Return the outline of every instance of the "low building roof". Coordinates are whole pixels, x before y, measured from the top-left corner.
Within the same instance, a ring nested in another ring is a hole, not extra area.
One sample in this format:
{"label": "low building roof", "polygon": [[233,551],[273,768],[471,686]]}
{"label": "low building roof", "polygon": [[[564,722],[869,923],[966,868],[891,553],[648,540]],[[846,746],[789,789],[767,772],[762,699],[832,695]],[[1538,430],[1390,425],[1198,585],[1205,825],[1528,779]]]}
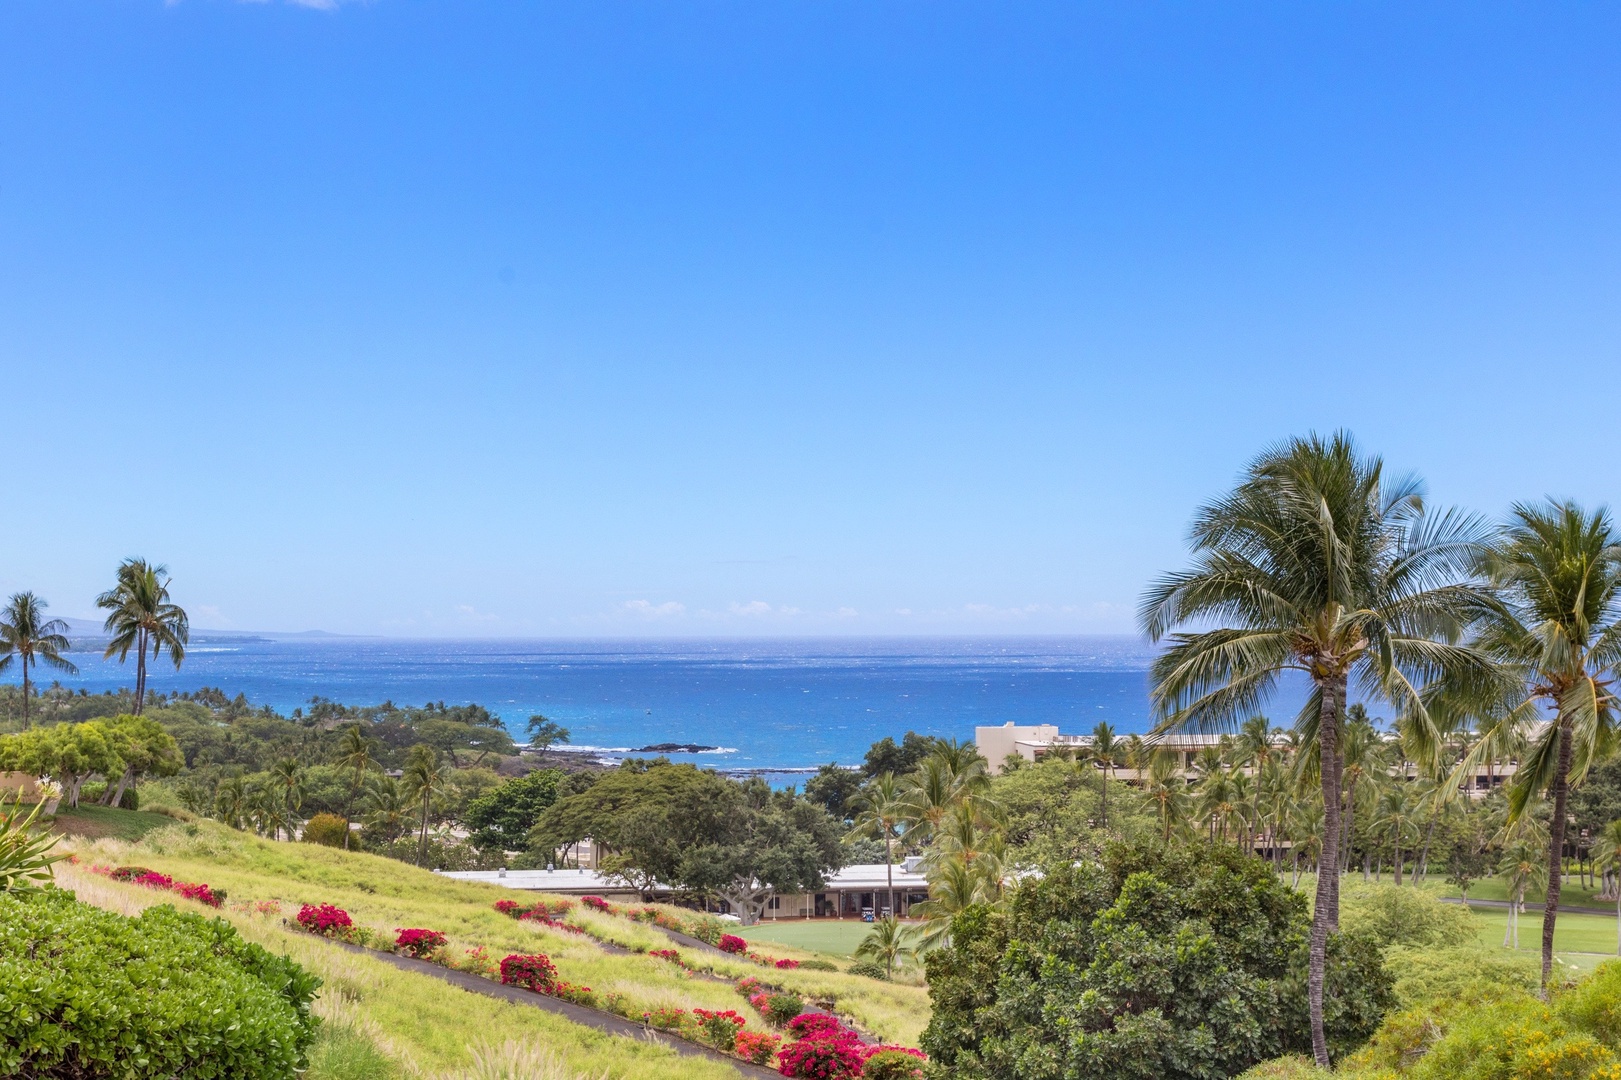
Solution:
{"label": "low building roof", "polygon": [[[582,895],[635,891],[619,881],[607,879],[595,870],[565,868],[552,870],[456,871],[443,872],[443,876],[459,880],[488,883],[519,890],[556,892]],[[858,864],[845,867],[829,875],[826,889],[818,891],[840,890],[870,890],[887,888],[885,864]],[[927,887],[923,874],[896,865],[892,868],[893,884],[896,889],[915,889]]]}

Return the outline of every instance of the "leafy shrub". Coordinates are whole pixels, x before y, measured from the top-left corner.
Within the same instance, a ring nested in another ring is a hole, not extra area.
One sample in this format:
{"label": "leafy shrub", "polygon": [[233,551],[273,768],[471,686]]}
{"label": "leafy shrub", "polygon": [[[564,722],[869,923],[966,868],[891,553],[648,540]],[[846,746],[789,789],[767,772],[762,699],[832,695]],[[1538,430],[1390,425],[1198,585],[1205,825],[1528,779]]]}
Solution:
{"label": "leafy shrub", "polygon": [[733,1010],[724,1011],[695,1008],[693,1012],[701,1038],[706,1042],[722,1052],[731,1053],[734,1047],[738,1033],[745,1025],[745,1019]]}
{"label": "leafy shrub", "polygon": [[319,905],[304,904],[296,916],[297,923],[306,931],[328,937],[345,938],[353,927],[353,923],[347,911],[330,904],[324,903]]}
{"label": "leafy shrub", "polygon": [[861,1074],[864,1080],[923,1080],[924,1074],[923,1064],[924,1060],[920,1052],[898,1047],[881,1047],[868,1053]]}
{"label": "leafy shrub", "polygon": [[596,1008],[598,1004],[597,994],[589,986],[577,985],[559,981],[556,985],[554,992],[555,996],[563,1000],[587,1007]]}
{"label": "leafy shrub", "polygon": [[343,818],[331,813],[324,812],[313,815],[305,824],[302,836],[303,841],[329,847],[342,848],[349,833],[349,825]]}
{"label": "leafy shrub", "polygon": [[1603,964],[1591,975],[1557,998],[1555,1005],[1557,1015],[1577,1029],[1592,1035],[1610,1047],[1621,1047],[1621,962],[1610,961]]}
{"label": "leafy shrub", "polygon": [[555,967],[545,954],[511,954],[500,962],[500,980],[503,984],[519,986],[543,994],[553,994],[557,985],[557,973]]}
{"label": "leafy shrub", "polygon": [[764,984],[756,976],[745,976],[737,980],[735,988],[738,993],[747,997],[759,992]]}
{"label": "leafy shrub", "polygon": [[122,882],[132,882],[139,878],[156,873],[149,868],[137,866],[122,866],[113,869],[107,874],[111,879]]}
{"label": "leafy shrub", "polygon": [[66,856],[49,854],[60,839],[46,831],[35,832],[34,828],[43,802],[36,803],[26,815],[21,811],[22,798],[20,788],[10,811],[0,802],[0,892],[27,892],[39,887],[52,878],[52,864]]}
{"label": "leafy shrub", "polygon": [[1319,1069],[1312,1058],[1297,1055],[1290,1055],[1256,1065],[1241,1075],[1237,1080],[1329,1080],[1331,1074]]}
{"label": "leafy shrub", "polygon": [[672,1006],[660,1006],[643,1015],[643,1020],[659,1030],[682,1032],[686,1030],[692,1022],[685,1010]]}
{"label": "leafy shrub", "polygon": [[837,966],[829,961],[817,959],[813,959],[798,962],[797,966],[803,970],[826,971],[838,971]]}
{"label": "leafy shrub", "polygon": [[763,1065],[769,1063],[778,1051],[782,1041],[782,1037],[772,1034],[744,1030],[737,1033],[733,1052],[742,1058],[755,1064]]}
{"label": "leafy shrub", "polygon": [[428,958],[447,944],[446,936],[441,932],[418,928],[398,929],[395,947],[418,959]]}
{"label": "leafy shrub", "polygon": [[802,998],[792,993],[773,993],[766,999],[765,1007],[762,1011],[769,1022],[776,1026],[785,1027],[805,1012]]}
{"label": "leafy shrub", "polygon": [[581,903],[586,906],[595,910],[607,913],[611,913],[612,907],[610,903],[599,896],[591,895],[581,897]]}
{"label": "leafy shrub", "polygon": [[725,922],[708,913],[700,913],[688,919],[687,931],[690,935],[718,948],[723,936],[733,936],[725,934]]}
{"label": "leafy shrub", "polygon": [[[952,919],[950,944],[931,952],[925,961],[934,1012],[921,1040],[935,1070],[990,1080],[1023,1080],[1025,1061],[1041,1060],[1044,1069],[1067,1080],[1115,1080],[1120,1061],[1133,1061],[1139,1075],[1178,1080],[1234,1075],[1261,1061],[1310,1049],[1305,980],[1308,920],[1304,898],[1281,881],[1268,863],[1227,845],[1191,844],[1166,850],[1146,842],[1109,844],[1100,858],[1055,864],[1016,887],[1005,912],[974,905]],[[1367,938],[1341,933],[1330,940],[1325,1016],[1331,1050],[1338,1056],[1366,1040],[1393,999],[1377,947]]]}
{"label": "leafy shrub", "polygon": [[133,919],[78,903],[68,891],[0,894],[0,1075],[83,1080],[119,1080],[134,1076],[182,1076],[206,1080],[291,1080],[302,1067],[316,1027],[308,1007],[320,982],[296,964],[241,939],[227,923],[161,904]]}
{"label": "leafy shrub", "polygon": [[493,906],[495,911],[513,918],[519,917],[521,906],[516,900],[504,899],[495,902]]}
{"label": "leafy shrub", "polygon": [[1369,937],[1382,948],[1395,945],[1425,947],[1449,947],[1476,943],[1478,926],[1474,915],[1460,905],[1443,903],[1431,894],[1415,888],[1378,883],[1364,883],[1351,879],[1346,882],[1342,894],[1340,925],[1343,932]]}
{"label": "leafy shrub", "polygon": [[861,961],[851,965],[846,969],[847,973],[888,982],[890,975],[883,965],[869,961]]}
{"label": "leafy shrub", "polygon": [[721,951],[730,954],[743,954],[747,952],[748,944],[746,940],[738,936],[729,934],[722,934],[719,939],[717,946]]}
{"label": "leafy shrub", "polygon": [[1392,946],[1385,951],[1384,967],[1395,977],[1394,992],[1398,1005],[1404,1008],[1437,1000],[1477,999],[1488,993],[1513,989],[1532,991],[1538,987],[1539,973],[1534,958],[1472,944],[1447,948]]}

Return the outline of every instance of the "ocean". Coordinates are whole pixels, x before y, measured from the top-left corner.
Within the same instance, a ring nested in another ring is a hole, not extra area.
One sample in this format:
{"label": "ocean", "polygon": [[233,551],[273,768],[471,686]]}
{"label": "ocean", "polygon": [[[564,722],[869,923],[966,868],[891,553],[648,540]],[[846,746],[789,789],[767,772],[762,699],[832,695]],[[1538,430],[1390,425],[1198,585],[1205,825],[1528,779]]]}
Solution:
{"label": "ocean", "polygon": [[[714,752],[676,757],[726,769],[782,770],[788,776],[826,762],[858,763],[871,742],[907,731],[971,740],[976,724],[1053,723],[1068,732],[1083,732],[1106,720],[1123,734],[1148,730],[1147,668],[1153,653],[1140,639],[1121,637],[926,639],[575,641],[439,641],[396,639],[231,637],[197,634],[178,674],[166,658],[149,669],[149,689],[170,692],[213,686],[287,714],[316,695],[352,705],[478,702],[500,717],[520,740],[529,715],[543,713],[571,730],[574,747],[609,759],[654,743],[690,743],[718,747]],[[98,691],[133,685],[133,666],[102,660],[98,650],[73,653],[80,674],[59,677],[64,685]]]}

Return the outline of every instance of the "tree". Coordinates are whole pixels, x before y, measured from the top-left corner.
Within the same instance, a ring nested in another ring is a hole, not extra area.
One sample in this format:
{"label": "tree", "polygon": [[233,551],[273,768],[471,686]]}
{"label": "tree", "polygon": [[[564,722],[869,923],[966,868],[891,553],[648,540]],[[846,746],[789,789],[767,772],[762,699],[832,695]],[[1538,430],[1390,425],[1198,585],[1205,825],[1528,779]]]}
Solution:
{"label": "tree", "polygon": [[[447,756],[454,767],[477,767],[488,755],[511,756],[517,751],[510,736],[503,730],[453,719],[435,717],[416,721],[411,726],[412,736],[418,743],[432,746]],[[472,753],[476,755],[471,761],[463,761],[456,756],[458,750]]]}
{"label": "tree", "polygon": [[115,753],[124,763],[116,784],[109,781],[101,802],[107,806],[119,806],[127,789],[145,775],[170,776],[177,774],[185,764],[178,743],[159,723],[148,717],[124,715],[102,722]]}
{"label": "tree", "polygon": [[1614,876],[1617,880],[1612,886],[1616,898],[1618,927],[1617,954],[1621,957],[1621,819],[1609,823],[1592,838],[1595,864],[1607,877]]}
{"label": "tree", "polygon": [[1453,846],[1448,855],[1446,881],[1459,889],[1464,905],[1468,906],[1468,892],[1472,885],[1487,873],[1488,867],[1486,853],[1471,843],[1460,843]]}
{"label": "tree", "polygon": [[820,766],[815,774],[806,781],[804,791],[805,797],[822,806],[838,820],[849,822],[863,795],[863,773],[859,770],[843,767],[834,762]]}
{"label": "tree", "polygon": [[868,779],[887,773],[901,778],[912,772],[924,758],[934,749],[935,739],[909,730],[904,736],[901,744],[897,745],[892,737],[886,736],[871,745],[864,758],[863,772]]}
{"label": "tree", "polygon": [[450,771],[441,763],[436,749],[423,743],[410,748],[401,778],[408,801],[421,807],[421,819],[417,865],[421,866],[426,860],[428,828],[435,800],[441,798],[451,781]]}
{"label": "tree", "polygon": [[386,777],[374,778],[365,800],[366,815],[363,826],[369,832],[368,838],[391,842],[399,838],[406,828],[409,819],[410,803],[399,782],[393,778]]}
{"label": "tree", "polygon": [[23,728],[29,728],[30,666],[39,663],[70,674],[78,672],[76,666],[60,655],[70,647],[65,634],[68,625],[61,620],[43,618],[43,611],[48,605],[31,591],[13,594],[0,617],[0,671],[8,669],[14,660],[20,661],[22,680]]}
{"label": "tree", "polygon": [[124,661],[133,648],[137,656],[137,673],[133,713],[140,716],[145,696],[147,651],[156,660],[164,650],[168,651],[176,669],[180,669],[189,635],[189,622],[185,611],[170,601],[168,567],[148,564],[144,559],[131,558],[119,566],[116,586],[96,598],[97,607],[109,611],[104,627],[112,636],[103,656]]}
{"label": "tree", "polygon": [[869,934],[860,942],[853,954],[857,957],[883,963],[887,975],[893,976],[894,970],[912,951],[911,943],[912,929],[901,923],[893,914],[877,920]]}
{"label": "tree", "polygon": [[904,831],[906,816],[906,805],[901,784],[893,775],[887,773],[874,778],[854,801],[858,814],[848,836],[853,837],[877,837],[884,842],[886,867],[887,905],[892,913],[896,910],[893,882],[893,843]]}
{"label": "tree", "polygon": [[281,812],[278,819],[278,827],[286,831],[290,840],[296,827],[297,811],[302,808],[304,796],[303,769],[295,758],[284,758],[273,765],[270,771],[271,802]]}
{"label": "tree", "polygon": [[678,879],[683,856],[693,848],[719,842],[731,834],[732,818],[745,811],[741,784],[689,764],[673,764],[662,759],[651,762],[632,760],[601,776],[585,790],[559,799],[543,813],[530,834],[531,850],[548,852],[591,838],[606,855],[601,870],[618,877],[647,895],[657,883],[670,884]]}
{"label": "tree", "polygon": [[530,750],[545,751],[555,744],[567,744],[571,736],[569,730],[540,714],[530,716],[527,723]]}
{"label": "tree", "polygon": [[[344,815],[347,825],[353,825],[353,804],[368,772],[380,767],[374,756],[379,745],[376,740],[367,737],[361,724],[353,724],[345,728],[340,738],[334,764],[350,773],[351,777]],[[350,843],[347,830],[344,835],[343,848],[348,851]]]}
{"label": "tree", "polygon": [[36,776],[49,776],[62,785],[65,800],[70,807],[78,807],[82,785],[93,776],[114,776],[125,768],[105,722],[93,721],[84,723],[66,724],[0,737],[0,770],[24,772]]}
{"label": "tree", "polygon": [[682,856],[674,883],[724,899],[739,916],[744,926],[757,924],[772,894],[813,892],[826,886],[825,875],[840,864],[839,829],[825,809],[787,792],[772,793],[762,780],[746,784],[743,809],[728,820],[726,833],[716,841],[690,848]]}
{"label": "tree", "polygon": [[1160,819],[1163,843],[1169,845],[1173,825],[1180,825],[1185,821],[1188,810],[1188,794],[1174,752],[1161,752],[1150,756],[1145,792]]}
{"label": "tree", "polygon": [[[1617,745],[1617,710],[1611,683],[1621,672],[1621,541],[1606,511],[1587,512],[1572,502],[1550,502],[1541,506],[1517,505],[1506,528],[1481,560],[1482,568],[1499,590],[1503,601],[1487,610],[1479,621],[1477,645],[1500,664],[1514,694],[1487,706],[1477,746],[1464,758],[1455,775],[1470,776],[1493,745],[1512,733],[1526,734],[1531,742],[1509,789],[1511,820],[1519,820],[1536,796],[1545,794],[1553,804],[1547,851],[1548,890],[1544,910],[1542,944],[1542,985],[1545,994],[1552,973],[1554,933],[1558,914],[1570,790],[1594,764],[1609,756]],[[1549,711],[1554,722],[1542,722]]]}
{"label": "tree", "polygon": [[1108,785],[1123,750],[1123,742],[1116,737],[1112,725],[1101,721],[1094,730],[1091,742],[1083,748],[1076,760],[1095,764],[1103,772],[1100,787],[1101,815],[1100,828],[1108,830]]}
{"label": "tree", "polygon": [[[1072,1080],[1198,1080],[1236,1075],[1257,1062],[1309,1047],[1312,1032],[1298,989],[1307,956],[1305,899],[1278,879],[1265,862],[1228,845],[1190,844],[1167,848],[1152,843],[1110,845],[1101,857],[1052,867],[1019,883],[1004,911],[971,904],[952,921],[950,944],[927,955],[926,968],[934,1011],[920,1043],[941,1073],[962,1080],[1025,1080],[1034,1075]],[[1357,935],[1336,935],[1329,974],[1336,1006],[1327,1032],[1337,1053],[1352,1047],[1372,1032],[1393,997],[1376,943]]]}
{"label": "tree", "polygon": [[1470,583],[1469,570],[1483,532],[1478,520],[1453,514],[1426,516],[1419,487],[1414,480],[1387,482],[1380,459],[1361,457],[1347,434],[1294,439],[1261,453],[1232,493],[1200,509],[1192,531],[1195,568],[1161,577],[1148,591],[1139,610],[1142,628],[1151,641],[1171,640],[1152,665],[1151,680],[1157,732],[1229,730],[1267,701],[1285,671],[1303,672],[1312,692],[1295,725],[1317,766],[1324,810],[1321,858],[1311,935],[1308,988],[1313,1054],[1321,1068],[1331,1064],[1322,1011],[1329,934],[1337,928],[1342,797],[1340,748],[1342,723],[1352,679],[1364,696],[1383,698],[1433,731],[1425,696],[1433,685],[1485,683],[1490,670],[1483,657],[1454,642],[1490,599]]}
{"label": "tree", "polygon": [[480,849],[523,850],[528,842],[528,836],[546,809],[556,802],[562,773],[554,769],[542,769],[530,773],[523,777],[506,781],[469,804],[462,819],[469,831],[471,844]]}

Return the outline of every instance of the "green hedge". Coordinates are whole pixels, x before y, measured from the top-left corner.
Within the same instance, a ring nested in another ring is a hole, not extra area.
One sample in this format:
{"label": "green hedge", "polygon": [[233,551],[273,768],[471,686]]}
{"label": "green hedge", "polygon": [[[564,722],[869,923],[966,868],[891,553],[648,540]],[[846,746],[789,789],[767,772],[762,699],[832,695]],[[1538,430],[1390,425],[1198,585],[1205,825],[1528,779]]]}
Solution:
{"label": "green hedge", "polygon": [[161,905],[133,919],[77,902],[69,891],[50,889],[32,895],[0,894],[0,1075],[89,1080],[182,1076],[192,1080],[291,1080],[303,1066],[316,1023],[308,1008],[320,981],[293,962],[241,939],[229,924]]}

